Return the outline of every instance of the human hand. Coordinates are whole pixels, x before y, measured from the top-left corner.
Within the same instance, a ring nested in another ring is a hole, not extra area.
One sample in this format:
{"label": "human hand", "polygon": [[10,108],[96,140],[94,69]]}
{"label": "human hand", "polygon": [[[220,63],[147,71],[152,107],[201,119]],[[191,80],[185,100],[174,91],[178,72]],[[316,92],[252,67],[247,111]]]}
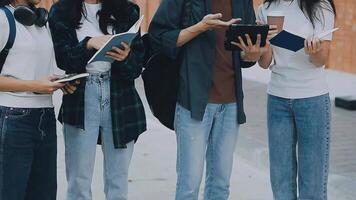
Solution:
{"label": "human hand", "polygon": [[129,55],[131,51],[131,49],[129,45],[123,42],[120,44],[122,45],[122,49],[114,46],[110,52],[109,50],[106,54],[106,57],[111,58],[115,60],[120,62],[126,60]]}
{"label": "human hand", "polygon": [[306,54],[311,55],[318,53],[322,50],[322,42],[319,38],[315,38],[309,37],[311,38],[306,39],[304,43],[304,49],[306,53]]}
{"label": "human hand", "polygon": [[228,21],[223,21],[221,20],[223,16],[221,13],[216,13],[218,14],[209,14],[204,17],[198,24],[202,32],[203,32],[214,29],[218,29],[228,27],[233,24],[235,24],[242,20],[240,19],[232,19]]}
{"label": "human hand", "polygon": [[107,41],[111,39],[112,35],[103,35],[105,36],[94,37],[89,40],[87,44],[87,48],[90,49],[94,49],[99,50]]}
{"label": "human hand", "polygon": [[61,89],[64,95],[71,94],[73,94],[77,89],[77,85],[81,84],[80,83],[80,80],[76,80],[75,82],[70,82],[66,83],[64,87],[62,88]]}
{"label": "human hand", "polygon": [[39,80],[35,80],[31,82],[31,91],[35,93],[44,94],[51,94],[55,91],[64,87],[66,85],[62,83],[58,83],[54,82],[60,78],[60,76],[50,76]]}

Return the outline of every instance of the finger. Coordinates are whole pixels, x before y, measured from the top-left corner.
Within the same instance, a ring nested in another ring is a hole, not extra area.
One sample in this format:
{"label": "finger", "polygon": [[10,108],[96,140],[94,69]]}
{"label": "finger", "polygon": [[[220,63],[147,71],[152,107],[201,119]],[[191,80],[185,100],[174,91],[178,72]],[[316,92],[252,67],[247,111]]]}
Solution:
{"label": "finger", "polygon": [[121,52],[123,53],[108,52],[107,55],[109,55],[113,57],[118,57],[116,58],[124,59],[128,56],[129,52],[125,51]]}
{"label": "finger", "polygon": [[77,85],[81,84],[80,83],[80,80],[76,80],[75,83]]}
{"label": "finger", "polygon": [[308,46],[309,52],[312,52],[313,51],[312,44],[312,39],[309,39],[308,42]]}
{"label": "finger", "polygon": [[323,48],[323,42],[319,39],[318,45],[319,43],[318,50],[319,51],[321,51]]}
{"label": "finger", "polygon": [[66,86],[71,90],[74,91],[76,90],[76,86],[70,84]]}
{"label": "finger", "polygon": [[260,25],[264,25],[263,21],[257,19],[256,22],[256,24]]}
{"label": "finger", "polygon": [[130,49],[130,47],[127,43],[123,42],[120,44],[126,49]]}
{"label": "finger", "polygon": [[243,19],[239,18],[235,18],[230,20],[227,22],[229,25],[240,23],[239,22]]}
{"label": "finger", "polygon": [[277,30],[278,28],[278,26],[276,25],[269,25],[269,29],[272,30]]}
{"label": "finger", "polygon": [[65,96],[66,95],[68,94],[65,89],[61,88],[61,90]]}
{"label": "finger", "polygon": [[240,35],[238,38],[241,46],[244,47],[241,49],[247,49],[247,47],[244,41]]}
{"label": "finger", "polygon": [[214,20],[215,19],[221,19],[223,17],[222,13],[218,13],[210,15],[210,19]]}
{"label": "finger", "polygon": [[269,31],[268,34],[269,35],[274,35],[278,34],[278,30],[274,29],[273,29]]}
{"label": "finger", "polygon": [[65,85],[64,89],[66,92],[72,94],[74,92],[73,89],[72,91],[70,87],[66,86]]}
{"label": "finger", "polygon": [[119,54],[124,54],[124,50],[121,49],[115,46],[113,46],[112,50],[107,53],[111,52]]}
{"label": "finger", "polygon": [[53,76],[49,76],[47,79],[52,82],[57,80],[62,77],[57,75],[51,75]]}
{"label": "finger", "polygon": [[238,47],[242,50],[244,49],[242,45],[238,43],[232,41],[231,44]]}
{"label": "finger", "polygon": [[252,41],[249,35],[247,34],[245,34],[246,40],[247,38],[247,43],[249,47],[252,47],[253,45]]}
{"label": "finger", "polygon": [[317,49],[318,53],[320,51],[322,47],[322,43],[320,39],[316,39]]}
{"label": "finger", "polygon": [[115,57],[111,56],[106,56],[107,58],[111,58],[112,59],[120,62],[124,60],[124,58]]}
{"label": "finger", "polygon": [[105,54],[113,57],[119,57],[124,56],[124,52],[120,53],[117,53],[115,52],[110,51]]}
{"label": "finger", "polygon": [[57,83],[53,82],[51,86],[52,87],[58,89],[62,88],[66,85],[63,83]]}
{"label": "finger", "polygon": [[257,36],[256,45],[258,48],[261,46],[261,34],[258,34]]}
{"label": "finger", "polygon": [[304,49],[307,54],[308,52],[308,47],[307,40],[304,40]]}

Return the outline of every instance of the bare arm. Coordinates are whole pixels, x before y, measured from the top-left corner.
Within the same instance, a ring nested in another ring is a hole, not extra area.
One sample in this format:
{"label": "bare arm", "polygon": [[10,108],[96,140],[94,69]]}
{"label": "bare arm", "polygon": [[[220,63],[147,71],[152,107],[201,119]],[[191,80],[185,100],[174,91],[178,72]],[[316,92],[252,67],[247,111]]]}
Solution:
{"label": "bare arm", "polygon": [[272,62],[273,56],[272,48],[268,47],[270,48],[267,48],[266,52],[263,53],[259,61],[258,62],[259,66],[263,68],[264,69],[268,69]]}
{"label": "bare arm", "polygon": [[318,39],[307,39],[309,40],[305,40],[305,51],[309,56],[310,62],[319,67],[321,67],[325,65],[328,59],[330,46],[331,41],[322,41]]}
{"label": "bare arm", "polygon": [[176,46],[180,47],[184,45],[202,33],[203,33],[209,30],[221,28],[230,26],[232,24],[237,23],[242,19],[231,19],[230,21],[224,22],[226,21],[221,21],[222,16],[223,17],[221,13],[217,13],[219,14],[210,14],[205,16],[202,21],[194,25],[182,30],[179,35],[178,38]]}
{"label": "bare arm", "polygon": [[25,92],[46,93],[52,93],[56,90],[61,88],[65,85],[63,84],[51,82],[57,78],[53,76],[45,78],[41,80],[19,80],[14,78],[8,77],[0,76],[0,91],[3,92]]}

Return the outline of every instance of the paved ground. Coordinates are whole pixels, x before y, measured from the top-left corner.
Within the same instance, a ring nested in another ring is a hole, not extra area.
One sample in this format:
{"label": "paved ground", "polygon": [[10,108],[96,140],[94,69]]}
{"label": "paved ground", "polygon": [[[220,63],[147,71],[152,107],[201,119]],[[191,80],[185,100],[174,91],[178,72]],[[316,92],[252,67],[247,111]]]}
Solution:
{"label": "paved ground", "polygon": [[[236,154],[236,160],[231,183],[231,200],[272,200],[272,195],[270,189],[268,170],[268,156],[266,134],[266,97],[265,93],[266,89],[265,85],[249,81],[245,81],[246,97],[246,110],[248,114],[248,124],[243,126],[240,132],[238,147]],[[149,112],[147,112],[149,125],[148,130],[140,139],[136,146],[132,163],[129,183],[130,191],[130,200],[169,200],[174,199],[175,183],[175,154],[176,150],[175,141],[175,135],[158,124]],[[350,112],[338,109],[333,109],[333,128],[331,162],[332,162],[329,189],[329,200],[356,200],[356,194],[356,112]],[[104,200],[102,174],[102,154],[99,146],[95,174],[93,181],[93,200]],[[64,200],[66,183],[65,179],[63,138],[60,130],[59,133],[59,165],[58,169],[59,185],[58,200]],[[142,95],[142,83],[139,81],[138,86]],[[59,103],[59,97],[57,97],[55,102]]]}

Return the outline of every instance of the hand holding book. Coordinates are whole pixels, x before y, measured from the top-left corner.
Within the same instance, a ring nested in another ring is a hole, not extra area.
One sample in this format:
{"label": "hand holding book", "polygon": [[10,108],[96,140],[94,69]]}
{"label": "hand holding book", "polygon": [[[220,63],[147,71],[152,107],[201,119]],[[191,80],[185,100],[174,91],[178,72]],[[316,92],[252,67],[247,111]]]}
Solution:
{"label": "hand holding book", "polygon": [[121,62],[125,60],[126,60],[130,53],[131,49],[129,45],[127,43],[123,42],[122,42],[120,46],[113,46],[112,50],[111,50],[106,53],[106,57]]}

